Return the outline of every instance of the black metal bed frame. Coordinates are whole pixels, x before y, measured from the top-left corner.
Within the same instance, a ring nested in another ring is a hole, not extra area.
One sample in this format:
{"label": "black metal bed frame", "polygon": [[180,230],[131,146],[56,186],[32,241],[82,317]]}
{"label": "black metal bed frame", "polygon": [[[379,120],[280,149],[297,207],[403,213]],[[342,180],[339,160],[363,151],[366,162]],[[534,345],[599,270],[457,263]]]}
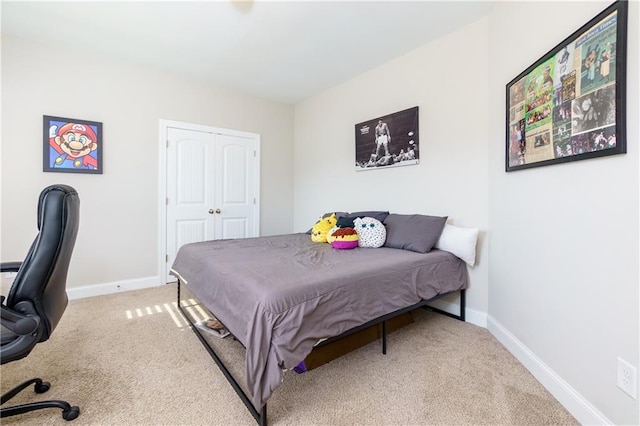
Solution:
{"label": "black metal bed frame", "polygon": [[[386,322],[391,319],[399,315],[421,308],[454,318],[461,321],[465,322],[466,290],[462,289],[460,291],[460,314],[456,315],[427,305],[445,296],[458,292],[445,293],[427,300],[423,300],[413,305],[398,310],[374,319],[364,324],[346,331],[340,335],[325,340],[317,346],[323,346],[372,326],[382,323],[382,353],[386,355],[387,349],[387,331]],[[222,360],[212,347],[186,311],[180,302],[180,290],[181,282],[178,278],[177,287],[177,306],[184,317],[189,323],[192,330],[215,362],[238,395],[248,410],[260,426],[267,426],[267,403],[258,411]]]}

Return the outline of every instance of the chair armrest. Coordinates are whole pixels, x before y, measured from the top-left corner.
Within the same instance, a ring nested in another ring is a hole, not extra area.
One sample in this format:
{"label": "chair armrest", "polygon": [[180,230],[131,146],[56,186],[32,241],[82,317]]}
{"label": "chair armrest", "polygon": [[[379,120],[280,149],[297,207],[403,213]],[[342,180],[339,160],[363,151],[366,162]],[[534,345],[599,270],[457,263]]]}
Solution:
{"label": "chair armrest", "polygon": [[18,272],[19,269],[22,263],[23,262],[17,261],[13,262],[4,262],[0,263],[0,272]]}
{"label": "chair armrest", "polygon": [[1,311],[1,324],[15,334],[20,335],[28,335],[37,331],[40,321],[39,317],[31,315],[26,315],[16,311],[4,305],[0,305]]}

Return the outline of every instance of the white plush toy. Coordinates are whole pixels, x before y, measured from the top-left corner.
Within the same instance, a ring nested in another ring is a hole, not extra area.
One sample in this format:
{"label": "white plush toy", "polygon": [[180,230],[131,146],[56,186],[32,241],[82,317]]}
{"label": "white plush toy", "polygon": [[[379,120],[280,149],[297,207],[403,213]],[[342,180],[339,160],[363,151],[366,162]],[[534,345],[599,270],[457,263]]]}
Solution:
{"label": "white plush toy", "polygon": [[386,238],[386,227],[378,220],[371,217],[365,217],[363,218],[356,218],[354,221],[355,229],[358,235],[358,243],[359,247],[378,248],[384,245]]}

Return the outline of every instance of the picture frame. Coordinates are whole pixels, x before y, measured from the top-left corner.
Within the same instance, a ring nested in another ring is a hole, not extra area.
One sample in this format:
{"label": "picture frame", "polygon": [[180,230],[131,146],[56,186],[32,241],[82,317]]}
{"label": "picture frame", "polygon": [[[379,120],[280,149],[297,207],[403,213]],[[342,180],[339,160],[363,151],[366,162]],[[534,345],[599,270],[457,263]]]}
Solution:
{"label": "picture frame", "polygon": [[572,34],[506,85],[506,129],[505,172],[510,171],[626,153],[626,66],[628,1],[616,1]]}
{"label": "picture frame", "polygon": [[355,124],[355,167],[356,171],[370,170],[419,164],[419,123],[418,106]]}
{"label": "picture frame", "polygon": [[93,121],[44,115],[43,120],[43,172],[103,174],[103,157],[102,153],[103,143],[102,123]]}

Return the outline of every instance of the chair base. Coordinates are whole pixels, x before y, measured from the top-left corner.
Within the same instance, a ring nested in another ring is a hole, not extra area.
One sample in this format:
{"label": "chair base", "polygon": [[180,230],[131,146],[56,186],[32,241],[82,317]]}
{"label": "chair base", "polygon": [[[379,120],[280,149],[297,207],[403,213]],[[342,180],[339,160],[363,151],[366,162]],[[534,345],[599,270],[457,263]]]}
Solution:
{"label": "chair base", "polygon": [[[62,415],[63,419],[69,421],[73,420],[79,416],[80,410],[78,406],[71,406],[68,402],[57,400],[48,400],[8,407],[0,409],[0,417],[2,418],[17,415],[36,410],[48,408],[58,408],[62,409]],[[31,384],[34,384],[34,392],[41,393],[47,392],[50,388],[50,383],[46,382],[39,378],[35,378],[24,382],[1,396],[1,405],[3,405]]]}

